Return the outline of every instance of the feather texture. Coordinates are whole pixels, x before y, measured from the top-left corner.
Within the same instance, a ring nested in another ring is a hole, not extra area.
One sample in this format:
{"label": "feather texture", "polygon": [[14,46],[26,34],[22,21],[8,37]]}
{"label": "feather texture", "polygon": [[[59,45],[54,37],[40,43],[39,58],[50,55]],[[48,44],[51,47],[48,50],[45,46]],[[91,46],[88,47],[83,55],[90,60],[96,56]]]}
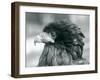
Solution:
{"label": "feather texture", "polygon": [[64,21],[60,21],[58,22],[53,22],[47,25],[43,30],[43,32],[47,32],[45,33],[51,34],[52,38],[53,40],[54,38],[55,43],[46,43],[45,48],[44,46],[44,50],[39,60],[39,66],[46,66],[61,65],[67,65],[72,64],[70,63],[74,60],[77,60],[82,59],[83,51],[84,44],[83,39],[84,38],[85,38],[84,34],[81,31],[76,24],[70,23],[68,23]]}

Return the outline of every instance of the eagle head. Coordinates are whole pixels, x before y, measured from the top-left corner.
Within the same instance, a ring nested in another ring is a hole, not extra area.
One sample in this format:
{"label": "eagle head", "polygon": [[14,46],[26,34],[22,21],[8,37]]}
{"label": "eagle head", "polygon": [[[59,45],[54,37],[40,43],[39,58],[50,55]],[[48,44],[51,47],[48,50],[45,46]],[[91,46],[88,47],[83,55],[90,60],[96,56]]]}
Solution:
{"label": "eagle head", "polygon": [[[52,22],[45,26],[42,32],[38,34],[38,35],[34,37],[34,41],[35,45],[37,43],[44,43],[46,44],[44,48],[43,52],[39,60],[39,64],[42,65],[59,65],[72,63],[70,61],[71,57],[74,60],[78,60],[82,59],[83,51],[84,43],[83,38],[85,38],[84,34],[82,32],[78,27],[77,25],[72,23],[68,23],[64,21],[61,21],[57,22]],[[55,64],[52,63],[55,62]]]}

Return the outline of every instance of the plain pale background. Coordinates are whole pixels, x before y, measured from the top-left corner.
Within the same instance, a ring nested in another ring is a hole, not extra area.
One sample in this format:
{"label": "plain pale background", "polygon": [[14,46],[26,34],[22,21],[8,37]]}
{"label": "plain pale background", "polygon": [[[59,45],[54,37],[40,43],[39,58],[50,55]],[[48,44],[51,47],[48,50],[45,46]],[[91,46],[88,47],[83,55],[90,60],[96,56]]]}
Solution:
{"label": "plain pale background", "polygon": [[[98,52],[98,69],[99,69],[97,74],[87,74],[69,75],[59,76],[43,77],[28,78],[24,78],[18,79],[13,78],[10,76],[11,72],[10,73],[11,69],[10,70],[11,66],[11,2],[16,1],[14,0],[1,0],[0,5],[0,56],[1,54],[0,59],[0,80],[100,80],[100,63],[99,65],[100,61],[100,49]],[[25,2],[29,1],[32,2],[47,3],[63,4],[83,5],[92,6],[98,6],[98,11],[100,8],[100,0],[15,0],[18,1],[27,1]],[[100,35],[100,25],[99,23],[98,25],[98,32]],[[98,22],[98,24],[100,20],[100,12],[99,10],[98,20],[99,18]],[[98,37],[98,44],[100,44],[99,41],[100,41],[100,37]],[[99,45],[98,47],[100,47]]]}

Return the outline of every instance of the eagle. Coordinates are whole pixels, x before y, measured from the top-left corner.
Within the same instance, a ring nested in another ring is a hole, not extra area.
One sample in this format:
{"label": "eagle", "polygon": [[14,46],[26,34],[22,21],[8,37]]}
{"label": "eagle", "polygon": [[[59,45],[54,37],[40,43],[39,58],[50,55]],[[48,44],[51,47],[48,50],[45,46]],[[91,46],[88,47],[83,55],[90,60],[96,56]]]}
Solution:
{"label": "eagle", "polygon": [[49,23],[44,27],[43,31],[36,36],[35,35],[34,41],[35,45],[37,43],[45,43],[45,45],[42,53],[39,59],[38,67],[39,66],[56,66],[65,65],[80,64],[86,64],[86,62],[87,62],[85,58],[82,57],[85,43],[84,44],[84,39],[85,37],[81,30],[76,24],[63,21],[59,21],[57,22],[53,22]]}

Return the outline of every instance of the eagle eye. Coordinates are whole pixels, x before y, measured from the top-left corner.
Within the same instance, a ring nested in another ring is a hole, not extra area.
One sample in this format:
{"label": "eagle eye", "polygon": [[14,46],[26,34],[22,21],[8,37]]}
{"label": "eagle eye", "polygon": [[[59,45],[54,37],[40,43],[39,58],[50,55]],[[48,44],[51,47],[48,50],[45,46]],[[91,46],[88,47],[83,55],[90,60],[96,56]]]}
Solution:
{"label": "eagle eye", "polygon": [[53,39],[57,38],[56,37],[56,33],[54,32],[52,32],[50,33]]}

